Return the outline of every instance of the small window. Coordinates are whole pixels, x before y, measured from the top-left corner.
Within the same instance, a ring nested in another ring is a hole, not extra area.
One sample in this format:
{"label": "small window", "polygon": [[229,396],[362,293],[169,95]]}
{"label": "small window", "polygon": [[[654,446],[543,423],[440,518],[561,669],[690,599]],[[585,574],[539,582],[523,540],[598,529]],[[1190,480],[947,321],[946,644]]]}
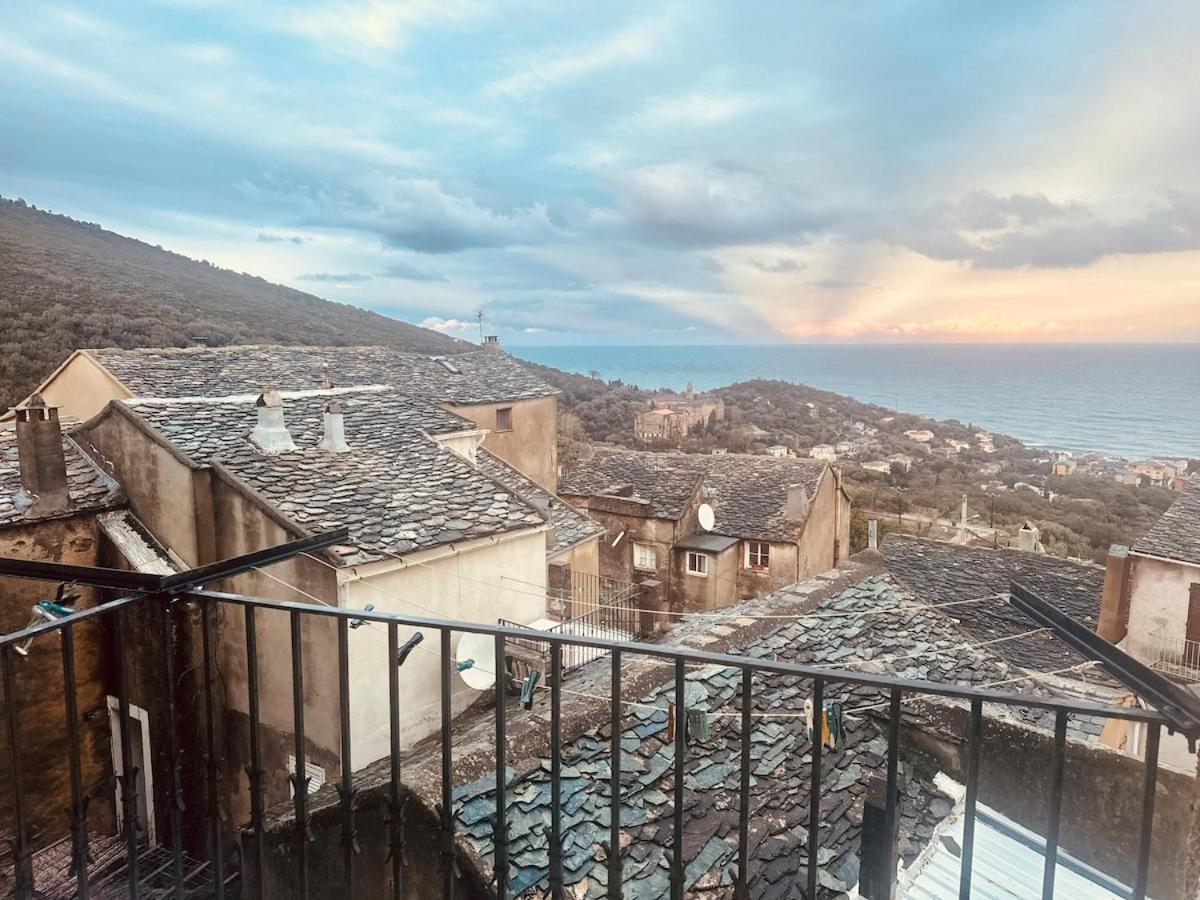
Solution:
{"label": "small window", "polygon": [[[307,792],[310,796],[325,784],[325,770],[316,764],[305,761],[305,774],[309,779]],[[296,756],[289,754],[287,774],[289,789],[289,797],[295,797],[295,786],[292,780],[296,769]]]}
{"label": "small window", "polygon": [[504,407],[496,410],[496,431],[508,431],[512,430],[512,407]]}
{"label": "small window", "polygon": [[769,550],[770,546],[768,542],[747,541],[746,546],[746,567],[752,569],[765,570],[769,568]]}
{"label": "small window", "polygon": [[638,543],[633,543],[633,563],[635,569],[646,571],[656,571],[656,555],[655,548],[649,545]]}
{"label": "small window", "polygon": [[688,551],[686,558],[686,570],[688,574],[706,577],[708,573],[708,558],[706,554],[690,551]]}

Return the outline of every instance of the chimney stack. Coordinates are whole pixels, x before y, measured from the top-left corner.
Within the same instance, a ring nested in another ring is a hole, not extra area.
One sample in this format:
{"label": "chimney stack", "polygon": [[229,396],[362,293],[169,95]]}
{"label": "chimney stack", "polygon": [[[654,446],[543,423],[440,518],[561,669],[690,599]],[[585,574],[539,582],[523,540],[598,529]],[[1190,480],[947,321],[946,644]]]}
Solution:
{"label": "chimney stack", "polygon": [[1131,563],[1128,546],[1113,544],[1110,548],[1106,562],[1105,577],[1102,593],[1100,614],[1097,632],[1102,638],[1112,643],[1118,643],[1124,639],[1127,633],[1129,610],[1129,590]]}
{"label": "chimney stack", "polygon": [[269,388],[261,394],[256,401],[257,413],[257,423],[250,435],[250,439],[263,453],[272,454],[294,451],[296,447],[285,425],[282,399],[278,392]]}
{"label": "chimney stack", "polygon": [[1038,528],[1027,521],[1018,531],[1016,537],[1017,549],[1029,552],[1045,553],[1044,547],[1040,541],[1040,532]]}
{"label": "chimney stack", "polygon": [[501,349],[498,335],[488,335],[484,337],[482,347],[485,349],[497,350]]}
{"label": "chimney stack", "polygon": [[40,395],[34,393],[25,406],[16,409],[16,432],[21,485],[22,489],[32,502],[29,512],[36,515],[64,511],[69,507],[69,495],[61,428],[57,407],[48,407]]}
{"label": "chimney stack", "polygon": [[318,445],[318,449],[326,452],[337,453],[349,452],[350,448],[345,439],[344,428],[344,414],[342,406],[337,400],[331,400],[325,405],[323,420],[323,436]]}

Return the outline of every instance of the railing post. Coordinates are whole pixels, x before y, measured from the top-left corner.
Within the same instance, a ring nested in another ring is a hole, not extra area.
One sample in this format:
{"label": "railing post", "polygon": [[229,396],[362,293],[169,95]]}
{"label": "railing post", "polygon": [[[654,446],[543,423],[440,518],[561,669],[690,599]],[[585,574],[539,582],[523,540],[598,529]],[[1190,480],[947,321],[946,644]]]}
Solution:
{"label": "railing post", "polygon": [[177,684],[175,650],[174,627],[176,600],[162,595],[155,595],[155,601],[163,612],[163,669],[166,685],[167,730],[171,778],[171,805],[170,816],[172,839],[172,878],[175,897],[180,898],[184,895],[182,815],[185,809],[183,797],[178,714],[176,699]]}
{"label": "railing post", "polygon": [[0,662],[2,666],[12,787],[14,816],[13,859],[15,897],[21,900],[31,896],[34,885],[28,829],[24,804],[18,717],[18,705],[13,678],[12,645],[4,645],[0,650]]}
{"label": "railing post", "polygon": [[555,641],[550,644],[551,672],[551,712],[550,735],[551,767],[551,833],[549,851],[549,877],[552,899],[557,900],[562,897],[563,887],[561,801],[561,703],[562,657],[561,643]]}
{"label": "railing post", "polygon": [[387,624],[388,634],[389,700],[390,773],[389,798],[389,846],[392,876],[392,900],[401,900],[404,894],[402,881],[404,820],[400,796],[400,732],[399,693],[398,626],[394,621]]}
{"label": "railing post", "polygon": [[1068,717],[1066,712],[1060,710],[1056,713],[1055,724],[1055,734],[1052,765],[1044,871],[1043,876],[1043,900],[1053,900],[1060,829]]}
{"label": "railing post", "polygon": [[970,900],[971,885],[973,858],[973,839],[974,835],[982,737],[982,700],[976,697],[971,700],[968,742],[968,754],[967,773],[959,890],[960,900]]}
{"label": "railing post", "polygon": [[303,667],[302,622],[300,610],[293,610],[290,614],[295,769],[292,776],[298,877],[298,896],[305,900],[308,896],[308,832],[307,799],[309,779],[307,775]]}
{"label": "railing post", "polygon": [[120,754],[122,773],[118,778],[121,791],[122,823],[126,845],[127,875],[129,896],[135,900],[140,896],[139,858],[137,828],[137,785],[138,769],[134,766],[129,727],[129,702],[123,639],[122,610],[117,610],[113,616],[113,637],[114,667],[118,706],[118,730],[121,747]]}
{"label": "railing post", "polygon": [[822,741],[824,717],[824,681],[820,678],[813,678],[813,729],[811,745],[810,802],[808,833],[808,865],[807,878],[809,898],[817,898],[818,875],[822,753],[823,745]]}
{"label": "railing post", "polygon": [[87,810],[88,799],[83,792],[82,785],[77,697],[77,686],[74,653],[74,626],[66,623],[62,630],[61,650],[63,667],[65,712],[67,725],[68,758],[71,790],[71,806],[69,810],[72,847],[71,873],[76,879],[76,897],[80,900],[88,900],[90,893],[88,862]]}
{"label": "railing post", "polygon": [[256,620],[254,607],[248,605],[244,611],[248,693],[249,733],[249,763],[245,770],[248,778],[251,810],[251,854],[254,860],[257,876],[254,880],[256,895],[261,898],[263,894],[264,834],[264,803],[263,774],[259,734],[260,722]]}
{"label": "railing post", "polygon": [[441,721],[442,779],[441,822],[442,828],[441,845],[442,855],[443,897],[449,900],[454,896],[454,834],[452,749],[451,741],[452,705],[451,674],[452,663],[451,634],[449,628],[443,626],[440,630]]}
{"label": "railing post", "polygon": [[1157,771],[1161,734],[1161,725],[1157,721],[1147,725],[1147,735],[1138,860],[1133,893],[1134,900],[1144,900],[1148,886],[1148,880],[1157,778]]}
{"label": "railing post", "polygon": [[613,651],[611,658],[610,763],[610,823],[608,861],[608,895],[611,900],[620,900],[623,894],[620,836],[621,753],[622,723],[622,652],[618,649]]}
{"label": "railing post", "polygon": [[750,786],[751,772],[752,692],[753,670],[747,666],[742,669],[741,701],[740,784],[738,847],[738,871],[735,892],[736,900],[749,900],[749,814],[751,798]]}
{"label": "railing post", "polygon": [[495,637],[495,742],[496,803],[494,840],[495,854],[494,867],[498,897],[503,898],[508,896],[508,838],[506,784],[507,776],[506,718],[505,714],[507,669],[506,660],[507,655],[505,637],[501,634]]}
{"label": "railing post", "polygon": [[676,657],[675,662],[675,706],[673,827],[670,875],[673,900],[682,900],[684,888],[683,831],[684,781],[684,763],[686,756],[686,673],[684,659]]}
{"label": "railing post", "polygon": [[348,897],[354,896],[354,859],[359,850],[356,825],[357,796],[353,787],[352,762],[349,669],[349,649],[348,644],[349,620],[340,617],[337,622],[338,650],[338,696],[340,739],[340,782],[338,786],[342,831],[341,837],[343,850],[344,882]]}

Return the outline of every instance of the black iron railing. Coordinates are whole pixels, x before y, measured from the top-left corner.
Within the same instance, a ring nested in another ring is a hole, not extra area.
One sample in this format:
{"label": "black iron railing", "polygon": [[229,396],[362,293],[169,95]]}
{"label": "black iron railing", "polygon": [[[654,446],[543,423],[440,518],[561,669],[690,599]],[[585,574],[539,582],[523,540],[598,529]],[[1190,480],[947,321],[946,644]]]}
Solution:
{"label": "black iron railing", "polygon": [[[186,605],[198,614],[203,638],[198,682],[202,689],[195,709],[171,709],[174,719],[197,715],[205,736],[202,791],[187,800],[201,805],[208,824],[209,897],[223,897],[236,876],[223,832],[218,795],[222,773],[216,738],[217,675],[211,627],[218,608],[243,610],[249,717],[247,787],[249,794],[248,863],[263,872],[264,802],[258,690],[260,663],[255,618],[263,609],[288,615],[290,626],[294,746],[295,896],[308,897],[311,866],[304,707],[305,631],[313,622],[337,623],[339,679],[337,701],[343,737],[338,813],[344,850],[342,879],[349,896],[357,863],[356,798],[348,742],[351,703],[346,632],[353,619],[386,626],[390,661],[399,653],[398,628],[417,629],[439,637],[442,783],[439,807],[442,895],[454,895],[455,816],[453,811],[452,636],[458,632],[493,636],[497,660],[506,658],[510,644],[528,639],[527,628],[321,606],[198,589],[185,580],[172,593],[150,592],[121,597],[62,619],[0,637],[12,800],[12,820],[0,826],[12,836],[12,889],[18,899],[34,896],[33,849],[23,778],[32,762],[23,757],[21,711],[14,702],[18,673],[14,647],[30,637],[62,636],[64,693],[71,698],[77,689],[71,660],[73,631],[84,621],[105,622],[120,636],[129,610],[150,605],[162,606],[168,628]],[[611,701],[620,698],[622,668],[635,656],[665,661],[673,666],[675,708],[685,710],[685,666],[721,666],[741,672],[741,750],[736,891],[741,898],[749,898],[751,696],[755,677],[790,676],[809,680],[815,709],[829,685],[866,686],[879,690],[887,708],[887,833],[895,835],[901,702],[919,696],[948,698],[968,703],[966,800],[961,872],[961,896],[970,895],[975,811],[979,788],[984,704],[1042,709],[1054,714],[1055,734],[1048,814],[1044,896],[1052,896],[1062,801],[1066,724],[1072,714],[1140,722],[1148,732],[1134,896],[1145,897],[1149,867],[1160,729],[1171,721],[1157,712],[915,680],[563,632],[539,634],[549,653],[551,809],[548,880],[553,896],[561,896],[564,884],[560,779],[562,768],[562,675],[566,651],[576,646],[611,655]],[[505,678],[495,686],[495,884],[508,885],[506,730]],[[419,705],[424,699],[405,697],[396,666],[391,664],[389,690],[391,804],[389,839],[394,851],[402,839],[400,723],[402,707]],[[608,896],[621,897],[621,703],[612,701],[611,768],[611,821]],[[684,728],[675,730],[673,832],[670,879],[672,897],[681,897],[684,889]],[[818,896],[822,741],[812,741],[806,877],[808,898]],[[120,816],[124,827],[128,896],[143,896],[145,847],[138,842],[133,780],[126,780]],[[180,818],[173,811],[165,844],[173,859],[154,874],[169,870],[173,896],[198,896],[193,884],[185,884],[188,858]],[[74,875],[76,896],[90,896],[87,838],[78,812],[83,804],[78,781],[72,781]],[[118,702],[127,709],[126,658],[116,658]],[[405,895],[400,852],[392,852],[393,896]],[[78,735],[73,731],[64,738],[73,769],[79,765]],[[185,808],[180,776],[174,773],[172,791],[178,811]],[[179,747],[179,721],[167,722],[170,747]],[[128,718],[121,716],[122,746],[129,748]],[[87,585],[87,572],[76,572],[74,578]],[[263,891],[261,876],[251,886]]]}

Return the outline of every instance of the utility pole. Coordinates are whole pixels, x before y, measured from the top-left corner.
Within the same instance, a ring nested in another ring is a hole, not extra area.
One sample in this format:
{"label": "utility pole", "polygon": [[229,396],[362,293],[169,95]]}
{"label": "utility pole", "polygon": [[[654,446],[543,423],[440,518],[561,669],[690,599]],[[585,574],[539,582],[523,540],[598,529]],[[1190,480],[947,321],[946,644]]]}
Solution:
{"label": "utility pole", "polygon": [[480,342],[481,346],[484,342],[484,331],[483,327],[484,313],[483,308],[478,308],[475,315],[478,321],[479,326]]}

